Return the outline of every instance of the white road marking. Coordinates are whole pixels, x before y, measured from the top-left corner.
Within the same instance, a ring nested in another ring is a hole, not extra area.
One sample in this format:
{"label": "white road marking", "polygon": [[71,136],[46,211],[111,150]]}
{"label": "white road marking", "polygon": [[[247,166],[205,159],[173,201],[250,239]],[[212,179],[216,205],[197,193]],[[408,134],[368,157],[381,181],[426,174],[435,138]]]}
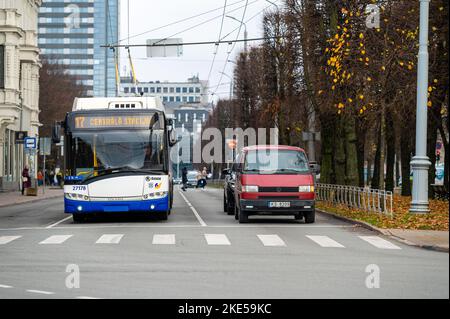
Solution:
{"label": "white road marking", "polygon": [[161,245],[174,245],[175,243],[175,234],[155,234],[153,237],[153,239],[152,244]]}
{"label": "white road marking", "polygon": [[100,299],[100,298],[85,296],[79,296],[74,299]]}
{"label": "white road marking", "polygon": [[55,293],[47,291],[35,290],[25,290],[30,293],[43,294],[48,295],[52,295]]}
{"label": "white road marking", "polygon": [[12,286],[4,285],[0,284],[0,288],[8,289],[13,288]]}
{"label": "white road marking", "polygon": [[207,226],[207,225],[200,216],[195,208],[187,199],[181,192],[179,192],[182,197],[192,211],[196,217],[201,226]]}
{"label": "white road marking", "polygon": [[305,237],[307,237],[318,244],[322,247],[342,248],[346,248],[344,246],[332,239],[327,236],[312,236],[308,235]]}
{"label": "white road marking", "polygon": [[384,239],[377,236],[360,236],[358,237],[365,241],[378,248],[383,249],[401,249],[401,248]]}
{"label": "white road marking", "polygon": [[63,219],[57,222],[46,227],[44,228],[49,229],[50,229],[62,223],[67,220],[71,219],[72,217],[73,216],[69,216],[67,217],[66,217]]}
{"label": "white road marking", "polygon": [[63,243],[71,237],[74,235],[53,235],[42,241],[38,244],[61,244]]}
{"label": "white road marking", "polygon": [[0,239],[0,245],[4,245],[9,243],[17,239],[23,237],[21,236],[1,236]]}
{"label": "white road marking", "polygon": [[98,244],[118,244],[121,240],[124,235],[122,234],[104,234],[95,242]]}
{"label": "white road marking", "polygon": [[[99,226],[95,225],[83,226],[64,226],[53,228],[54,229],[101,229],[124,228],[195,228],[204,227],[204,226],[196,224],[197,225],[171,224],[173,225],[163,224],[157,224],[153,225],[103,225]],[[262,225],[265,228],[301,228],[305,226],[304,224],[293,223],[292,225],[287,224],[255,224],[251,225],[241,224],[236,224],[232,224],[222,225],[208,225],[205,227],[213,228],[261,228]],[[356,228],[352,225],[308,225],[307,228],[343,228],[341,229],[350,228]],[[12,231],[35,230],[46,230],[46,227],[24,227],[20,228],[12,228],[0,229],[0,231]]]}
{"label": "white road marking", "polygon": [[257,235],[257,236],[263,244],[265,246],[286,246],[285,242],[277,235]]}
{"label": "white road marking", "polygon": [[224,234],[206,234],[204,235],[208,245],[231,245],[231,244],[226,235]]}

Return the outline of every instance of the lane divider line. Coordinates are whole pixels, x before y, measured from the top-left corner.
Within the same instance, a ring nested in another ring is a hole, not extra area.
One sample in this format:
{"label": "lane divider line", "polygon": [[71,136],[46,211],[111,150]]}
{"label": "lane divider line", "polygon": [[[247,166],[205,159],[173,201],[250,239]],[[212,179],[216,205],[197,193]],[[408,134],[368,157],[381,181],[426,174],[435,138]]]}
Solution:
{"label": "lane divider line", "polygon": [[206,227],[204,226],[208,226],[207,225],[200,216],[195,208],[188,200],[185,196],[186,195],[182,194],[179,190],[179,193],[187,204],[190,209],[191,209],[201,226]]}

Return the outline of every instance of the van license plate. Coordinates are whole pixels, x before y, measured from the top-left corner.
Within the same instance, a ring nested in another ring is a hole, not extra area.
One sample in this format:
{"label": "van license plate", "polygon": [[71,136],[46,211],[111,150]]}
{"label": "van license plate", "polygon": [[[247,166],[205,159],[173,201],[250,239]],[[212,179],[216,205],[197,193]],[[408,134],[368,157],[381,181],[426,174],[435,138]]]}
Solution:
{"label": "van license plate", "polygon": [[291,203],[289,202],[270,202],[268,203],[269,208],[289,208]]}

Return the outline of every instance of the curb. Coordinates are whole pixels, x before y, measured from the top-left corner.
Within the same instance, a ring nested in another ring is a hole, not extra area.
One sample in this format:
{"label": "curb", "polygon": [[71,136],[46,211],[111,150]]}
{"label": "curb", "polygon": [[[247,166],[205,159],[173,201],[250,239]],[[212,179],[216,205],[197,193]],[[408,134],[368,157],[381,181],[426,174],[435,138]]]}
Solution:
{"label": "curb", "polygon": [[32,200],[20,202],[10,203],[11,204],[0,205],[0,208],[7,207],[9,207],[17,205],[32,203],[38,202],[43,200],[52,199],[59,197],[61,197],[61,194],[56,195],[56,194],[51,196],[43,198],[37,198]]}
{"label": "curb", "polygon": [[347,222],[356,224],[362,227],[367,229],[389,237],[397,241],[407,245],[420,248],[434,251],[443,252],[449,253],[449,247],[443,247],[435,245],[428,245],[418,244],[397,236],[393,234],[388,230],[379,228],[370,224],[366,222],[352,219],[332,213],[318,209],[316,211],[334,218],[340,220]]}

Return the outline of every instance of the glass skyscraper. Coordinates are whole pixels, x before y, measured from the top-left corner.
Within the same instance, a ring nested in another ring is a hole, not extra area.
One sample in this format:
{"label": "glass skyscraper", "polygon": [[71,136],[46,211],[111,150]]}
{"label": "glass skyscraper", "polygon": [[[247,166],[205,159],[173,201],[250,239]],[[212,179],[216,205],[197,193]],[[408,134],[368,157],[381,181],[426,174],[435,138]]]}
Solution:
{"label": "glass skyscraper", "polygon": [[119,0],[65,0],[44,0],[40,9],[38,26],[39,46],[42,51],[41,55],[50,62],[64,64],[70,74],[75,75],[86,87],[88,96],[116,96],[115,65],[114,53],[111,49],[99,47],[104,44],[117,43],[119,35]]}

